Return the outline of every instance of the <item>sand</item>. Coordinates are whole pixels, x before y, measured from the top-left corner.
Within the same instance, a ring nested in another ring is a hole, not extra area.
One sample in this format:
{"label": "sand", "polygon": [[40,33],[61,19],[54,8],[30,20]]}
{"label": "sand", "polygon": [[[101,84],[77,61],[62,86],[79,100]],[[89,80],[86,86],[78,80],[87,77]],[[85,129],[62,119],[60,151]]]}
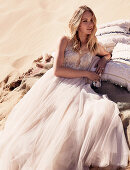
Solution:
{"label": "sand", "polygon": [[68,28],[68,23],[75,9],[79,6],[85,4],[92,8],[96,15],[97,19],[97,24],[105,23],[120,19],[130,19],[130,13],[129,11],[130,7],[130,0],[81,0],[83,1],[77,0],[65,0],[67,1],[61,0],[26,0],[5,0],[7,1],[0,0],[0,69],[1,67],[0,81],[4,79],[5,76],[15,69],[21,72],[23,72],[30,67],[30,61],[32,61],[43,53],[48,52],[46,53],[51,53],[56,51],[59,38],[63,35],[69,33]]}

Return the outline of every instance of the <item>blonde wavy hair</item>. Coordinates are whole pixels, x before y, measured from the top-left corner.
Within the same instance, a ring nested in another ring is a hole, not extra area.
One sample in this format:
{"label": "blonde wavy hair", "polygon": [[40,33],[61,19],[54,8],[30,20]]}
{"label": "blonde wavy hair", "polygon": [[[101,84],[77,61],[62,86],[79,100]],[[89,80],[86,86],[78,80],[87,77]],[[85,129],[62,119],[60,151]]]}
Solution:
{"label": "blonde wavy hair", "polygon": [[72,40],[73,44],[73,48],[75,51],[79,51],[80,49],[81,44],[80,40],[78,36],[78,28],[81,21],[82,16],[84,12],[88,11],[91,12],[92,16],[92,18],[94,25],[92,32],[89,36],[88,34],[88,40],[86,44],[86,46],[91,53],[95,53],[96,49],[97,51],[98,42],[97,44],[97,39],[95,35],[96,31],[97,31],[96,22],[96,18],[94,12],[90,9],[92,8],[87,7],[85,4],[84,6],[80,6],[74,13],[70,21],[69,20],[69,24],[70,34],[71,34],[70,39]]}

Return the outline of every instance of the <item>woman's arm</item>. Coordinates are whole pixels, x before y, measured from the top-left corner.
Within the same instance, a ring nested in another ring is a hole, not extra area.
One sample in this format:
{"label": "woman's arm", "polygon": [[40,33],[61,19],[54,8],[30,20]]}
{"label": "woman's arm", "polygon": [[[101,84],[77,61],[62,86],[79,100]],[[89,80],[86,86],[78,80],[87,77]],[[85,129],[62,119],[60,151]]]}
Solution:
{"label": "woman's arm", "polygon": [[100,77],[96,73],[83,70],[77,70],[69,68],[67,68],[63,66],[64,58],[64,52],[68,43],[69,39],[65,36],[61,38],[58,48],[58,53],[55,59],[54,60],[53,68],[54,70],[54,75],[58,77],[73,78],[83,77],[87,77],[91,80],[99,80]]}
{"label": "woman's arm", "polygon": [[97,75],[98,74],[104,73],[103,72],[107,63],[111,58],[111,54],[107,51],[106,51],[104,47],[99,44],[98,43],[98,48],[96,54],[97,55],[103,56],[99,61],[96,66],[97,66],[96,71]]}

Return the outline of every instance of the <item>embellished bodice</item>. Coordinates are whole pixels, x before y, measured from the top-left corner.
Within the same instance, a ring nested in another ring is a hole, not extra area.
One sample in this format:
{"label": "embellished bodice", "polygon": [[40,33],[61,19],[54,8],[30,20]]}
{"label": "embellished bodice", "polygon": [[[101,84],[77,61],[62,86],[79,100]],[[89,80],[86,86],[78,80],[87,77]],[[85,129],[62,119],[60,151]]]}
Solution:
{"label": "embellished bodice", "polygon": [[65,50],[64,57],[65,55],[64,62],[64,66],[67,67],[80,70],[88,70],[93,58],[95,57],[89,52],[85,53],[80,55],[79,53],[74,51],[72,47],[73,46],[68,45]]}

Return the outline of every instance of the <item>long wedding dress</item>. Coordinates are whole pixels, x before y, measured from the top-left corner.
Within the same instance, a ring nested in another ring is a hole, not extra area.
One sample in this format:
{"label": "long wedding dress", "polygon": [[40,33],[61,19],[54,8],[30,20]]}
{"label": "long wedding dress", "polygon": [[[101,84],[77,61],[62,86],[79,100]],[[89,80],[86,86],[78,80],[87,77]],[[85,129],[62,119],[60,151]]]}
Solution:
{"label": "long wedding dress", "polygon": [[[40,78],[24,96],[15,106],[10,113],[6,122],[5,127],[0,136],[0,170],[80,170],[89,169],[90,165],[105,167],[109,165],[125,167],[128,163],[128,157],[129,149],[125,137],[121,120],[119,116],[119,111],[116,104],[108,99],[106,95],[101,96],[94,92],[90,85],[86,82],[85,78],[63,78],[54,76],[53,71],[53,67]],[[79,59],[79,54],[73,51],[71,46],[68,45],[65,51],[65,55],[64,66],[76,69],[87,70],[92,62],[94,56],[89,53],[85,54]]]}

